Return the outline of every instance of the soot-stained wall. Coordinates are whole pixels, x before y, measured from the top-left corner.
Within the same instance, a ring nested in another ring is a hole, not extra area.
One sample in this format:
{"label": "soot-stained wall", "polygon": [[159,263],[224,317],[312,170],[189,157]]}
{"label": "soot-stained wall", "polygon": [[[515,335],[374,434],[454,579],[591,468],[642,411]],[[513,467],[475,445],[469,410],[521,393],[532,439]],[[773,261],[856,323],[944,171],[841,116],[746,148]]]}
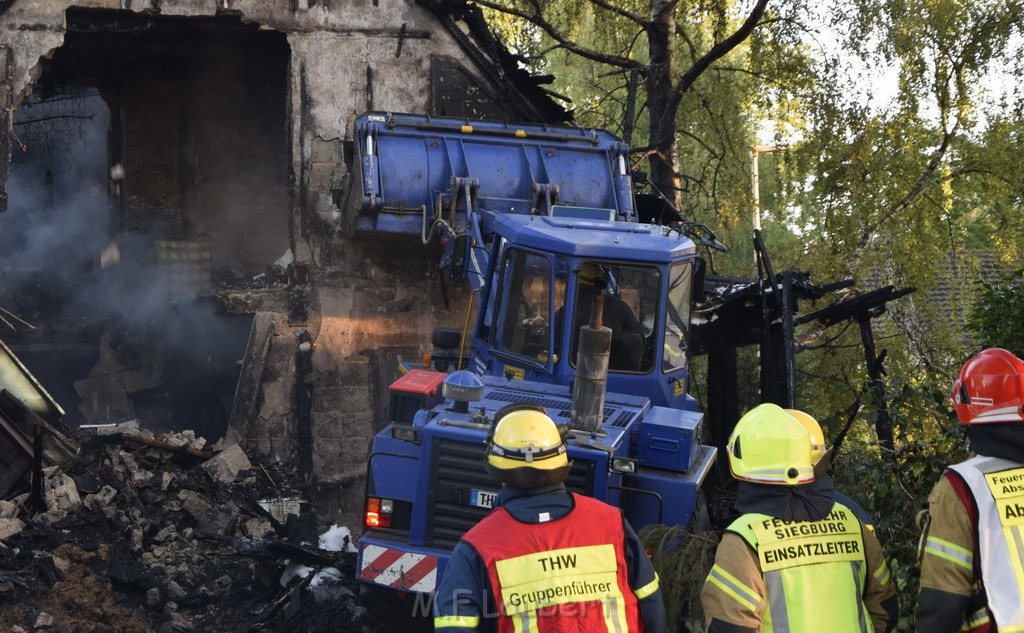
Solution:
{"label": "soot-stained wall", "polygon": [[[44,85],[83,84],[97,89],[110,110],[106,173],[110,174],[110,233],[150,236],[145,245],[158,267],[169,246],[186,249],[191,265],[203,268],[195,293],[216,300],[223,311],[253,318],[247,341],[240,344],[236,391],[225,405],[230,411],[229,441],[238,441],[264,459],[292,460],[308,468],[309,500],[321,510],[321,520],[358,526],[367,448],[373,429],[387,418],[379,407],[398,358],[417,357],[428,349],[433,327],[462,325],[470,295],[449,288],[450,307],[444,307],[431,252],[417,238],[388,240],[340,235],[337,200],[347,183],[351,126],[356,114],[371,110],[527,119],[491,81],[498,73],[480,71],[480,59],[494,63],[484,51],[473,61],[465,50],[465,24],[444,23],[413,0],[356,0],[348,2],[307,2],[303,0],[82,0],[15,0],[0,17],[0,45],[12,59],[5,78],[15,109]],[[181,330],[199,339],[220,336],[186,321]],[[251,283],[268,269],[284,273],[277,284]],[[110,385],[109,377],[95,372],[84,383]]]}

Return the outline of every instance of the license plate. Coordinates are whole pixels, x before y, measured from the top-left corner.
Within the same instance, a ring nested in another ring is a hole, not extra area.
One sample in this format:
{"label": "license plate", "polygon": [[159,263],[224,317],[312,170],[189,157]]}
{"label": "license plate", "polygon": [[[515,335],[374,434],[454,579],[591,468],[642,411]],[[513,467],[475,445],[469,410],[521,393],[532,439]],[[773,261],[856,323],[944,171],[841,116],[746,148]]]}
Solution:
{"label": "license plate", "polygon": [[470,504],[477,507],[492,508],[493,506],[493,501],[497,493],[483,490],[472,489],[471,492]]}

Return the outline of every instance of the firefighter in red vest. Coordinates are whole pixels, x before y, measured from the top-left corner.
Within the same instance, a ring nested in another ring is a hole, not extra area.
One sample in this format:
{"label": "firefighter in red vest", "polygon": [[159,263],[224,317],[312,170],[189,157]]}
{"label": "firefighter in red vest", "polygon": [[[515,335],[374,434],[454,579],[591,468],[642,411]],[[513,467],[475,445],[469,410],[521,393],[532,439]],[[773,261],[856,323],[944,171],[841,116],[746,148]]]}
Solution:
{"label": "firefighter in red vest", "polygon": [[497,412],[487,451],[487,470],[503,485],[494,502],[494,509],[462,538],[453,551],[434,599],[434,628],[438,631],[511,631],[664,632],[668,627],[657,575],[637,537],[618,509],[589,497],[568,492],[563,484],[570,468],[563,435],[542,408],[530,405],[512,405]]}
{"label": "firefighter in red vest", "polygon": [[921,574],[915,624],[920,633],[985,633],[1024,631],[1024,423],[1024,361],[1004,349],[988,348],[972,357],[962,368],[952,390],[951,401],[958,418],[966,428],[969,445],[975,456],[946,470],[930,494],[928,512],[924,519],[920,550]]}

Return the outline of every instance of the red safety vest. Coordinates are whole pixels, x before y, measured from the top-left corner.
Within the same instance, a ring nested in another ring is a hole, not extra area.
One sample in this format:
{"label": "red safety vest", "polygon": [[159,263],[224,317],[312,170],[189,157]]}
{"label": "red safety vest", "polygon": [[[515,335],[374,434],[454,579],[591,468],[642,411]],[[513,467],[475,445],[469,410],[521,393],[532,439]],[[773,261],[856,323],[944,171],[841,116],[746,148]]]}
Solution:
{"label": "red safety vest", "polygon": [[625,535],[620,510],[588,497],[573,494],[576,508],[562,518],[542,523],[523,523],[516,520],[503,508],[497,508],[462,537],[477,551],[485,565],[499,614],[498,633],[552,633],[565,631],[596,632],[638,632],[643,630],[636,598],[629,585],[624,549]]}

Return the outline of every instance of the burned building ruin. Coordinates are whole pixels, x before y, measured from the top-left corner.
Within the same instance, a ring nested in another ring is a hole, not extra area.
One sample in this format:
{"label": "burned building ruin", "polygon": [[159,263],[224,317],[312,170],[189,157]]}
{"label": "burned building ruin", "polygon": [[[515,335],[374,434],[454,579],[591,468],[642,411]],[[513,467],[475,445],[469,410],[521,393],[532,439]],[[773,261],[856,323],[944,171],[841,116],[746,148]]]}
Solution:
{"label": "burned building ruin", "polygon": [[382,110],[505,120],[565,121],[568,113],[492,37],[480,17],[455,4],[423,0],[287,0],[29,2],[0,0],[0,207],[0,304],[9,316],[0,322],[0,336],[64,408],[69,427],[137,421],[153,431],[193,431],[209,440],[240,444],[263,460],[295,463],[305,483],[306,501],[331,522],[358,526],[368,438],[387,420],[387,386],[397,375],[397,360],[426,352],[434,326],[460,324],[469,297],[441,288],[431,253],[420,243],[349,237],[343,230],[353,119],[364,110]]}

